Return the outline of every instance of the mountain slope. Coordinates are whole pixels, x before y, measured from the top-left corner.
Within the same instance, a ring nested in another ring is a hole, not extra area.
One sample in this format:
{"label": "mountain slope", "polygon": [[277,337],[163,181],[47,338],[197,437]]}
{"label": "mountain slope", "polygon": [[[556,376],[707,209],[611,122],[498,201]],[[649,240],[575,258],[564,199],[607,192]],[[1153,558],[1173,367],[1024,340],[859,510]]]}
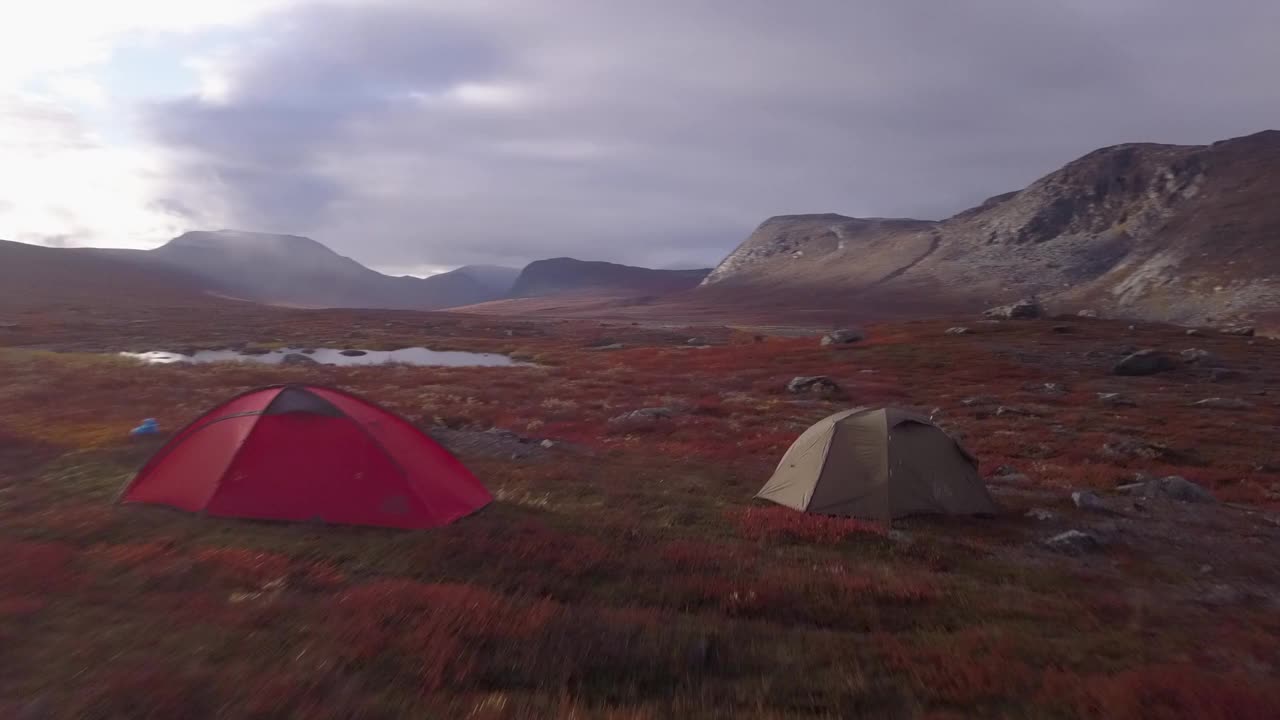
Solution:
{"label": "mountain slope", "polygon": [[733,295],[790,304],[861,303],[871,312],[922,314],[950,308],[971,308],[1035,293],[1066,308],[1089,305],[1115,314],[1179,322],[1199,322],[1246,315],[1266,315],[1280,310],[1280,204],[1273,199],[1280,177],[1280,132],[1269,131],[1208,146],[1129,144],[1097,150],[1044,177],[1023,190],[998,196],[944,221],[857,219],[834,215],[785,216],[768,220],[707,277],[700,292],[708,297]]}
{"label": "mountain slope", "polygon": [[615,295],[662,295],[695,288],[707,275],[710,270],[658,270],[598,261],[585,261],[562,257],[532,262],[524,268],[512,287],[510,295],[517,298],[546,296],[565,293],[588,292]]}
{"label": "mountain slope", "polygon": [[426,278],[384,276],[307,237],[224,230],[189,232],[152,251],[98,251],[144,264],[182,271],[201,278],[213,291],[230,296],[273,304],[309,307],[356,307],[406,309],[436,309],[491,300],[504,294],[491,289],[492,279],[480,279],[468,273],[455,271]]}
{"label": "mountain slope", "polygon": [[114,307],[130,304],[163,305],[200,305],[216,301],[202,290],[200,281],[191,275],[175,270],[145,267],[121,258],[104,256],[91,250],[50,248],[0,240],[0,304],[5,310],[80,305],[89,306],[100,305],[108,298]]}

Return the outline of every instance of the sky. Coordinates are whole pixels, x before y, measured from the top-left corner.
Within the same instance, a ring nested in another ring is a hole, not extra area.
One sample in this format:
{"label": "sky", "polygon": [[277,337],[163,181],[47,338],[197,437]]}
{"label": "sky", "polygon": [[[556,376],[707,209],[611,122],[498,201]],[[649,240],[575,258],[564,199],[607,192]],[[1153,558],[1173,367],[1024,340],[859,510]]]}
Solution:
{"label": "sky", "polygon": [[0,238],[54,246],[155,247],[186,230],[227,228],[306,235],[366,264],[391,273],[427,274],[463,264],[521,265],[537,258],[569,256],[659,267],[712,266],[769,215],[822,212],[861,216],[941,218],[1028,183],[1098,146],[1141,141],[1200,144],[1280,126],[1280,4],[1272,0],[791,0],[210,0],[43,0],[0,8]]}

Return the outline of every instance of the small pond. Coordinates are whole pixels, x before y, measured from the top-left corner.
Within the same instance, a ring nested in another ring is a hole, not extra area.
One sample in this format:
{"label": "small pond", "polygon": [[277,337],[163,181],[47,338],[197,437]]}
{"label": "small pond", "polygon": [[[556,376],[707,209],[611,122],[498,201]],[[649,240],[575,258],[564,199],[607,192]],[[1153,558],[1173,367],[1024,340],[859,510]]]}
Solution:
{"label": "small pond", "polygon": [[191,355],[160,351],[121,354],[150,364],[201,363],[236,361],[279,364],[290,354],[300,354],[322,365],[358,366],[397,363],[425,366],[513,366],[526,365],[505,355],[493,353],[478,353],[458,351],[440,351],[419,347],[387,351],[371,351],[326,348],[301,350],[289,348],[257,354],[233,350],[200,350]]}

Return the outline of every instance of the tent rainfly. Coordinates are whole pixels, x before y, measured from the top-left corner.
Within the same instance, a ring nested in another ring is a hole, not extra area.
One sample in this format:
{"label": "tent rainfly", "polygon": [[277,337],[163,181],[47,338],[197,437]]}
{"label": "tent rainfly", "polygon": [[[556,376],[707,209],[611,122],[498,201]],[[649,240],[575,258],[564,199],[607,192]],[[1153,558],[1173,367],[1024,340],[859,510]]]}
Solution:
{"label": "tent rainfly", "polygon": [[228,400],[188,425],[161,448],[123,491],[120,502],[158,504],[214,516],[410,528],[427,528],[445,525],[490,503],[491,495],[460,461],[405,419],[370,402],[340,390],[308,385],[286,385],[258,389]]}
{"label": "tent rainfly", "polygon": [[809,427],[788,449],[771,478],[756,496],[804,512],[886,521],[913,514],[994,515],[997,509],[980,476],[977,461],[959,443],[926,418],[897,408],[857,408],[832,415]]}

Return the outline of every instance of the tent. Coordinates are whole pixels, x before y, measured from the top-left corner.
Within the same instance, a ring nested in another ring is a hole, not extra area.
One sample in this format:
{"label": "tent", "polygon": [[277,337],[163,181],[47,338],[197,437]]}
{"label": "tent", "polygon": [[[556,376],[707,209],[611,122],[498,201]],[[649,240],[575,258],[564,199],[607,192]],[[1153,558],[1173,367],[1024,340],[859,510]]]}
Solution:
{"label": "tent", "polygon": [[855,408],[826,417],[805,431],[786,452],[773,475],[756,496],[800,511],[886,521],[911,514],[994,514],[997,509],[978,472],[977,461],[961,445],[926,418],[895,408]]}
{"label": "tent", "polygon": [[158,504],[214,516],[413,528],[443,526],[488,504],[493,497],[460,461],[406,420],[370,402],[337,389],[305,385],[285,385],[257,389],[226,401],[181,430],[150,459],[121,494],[121,502]]}

